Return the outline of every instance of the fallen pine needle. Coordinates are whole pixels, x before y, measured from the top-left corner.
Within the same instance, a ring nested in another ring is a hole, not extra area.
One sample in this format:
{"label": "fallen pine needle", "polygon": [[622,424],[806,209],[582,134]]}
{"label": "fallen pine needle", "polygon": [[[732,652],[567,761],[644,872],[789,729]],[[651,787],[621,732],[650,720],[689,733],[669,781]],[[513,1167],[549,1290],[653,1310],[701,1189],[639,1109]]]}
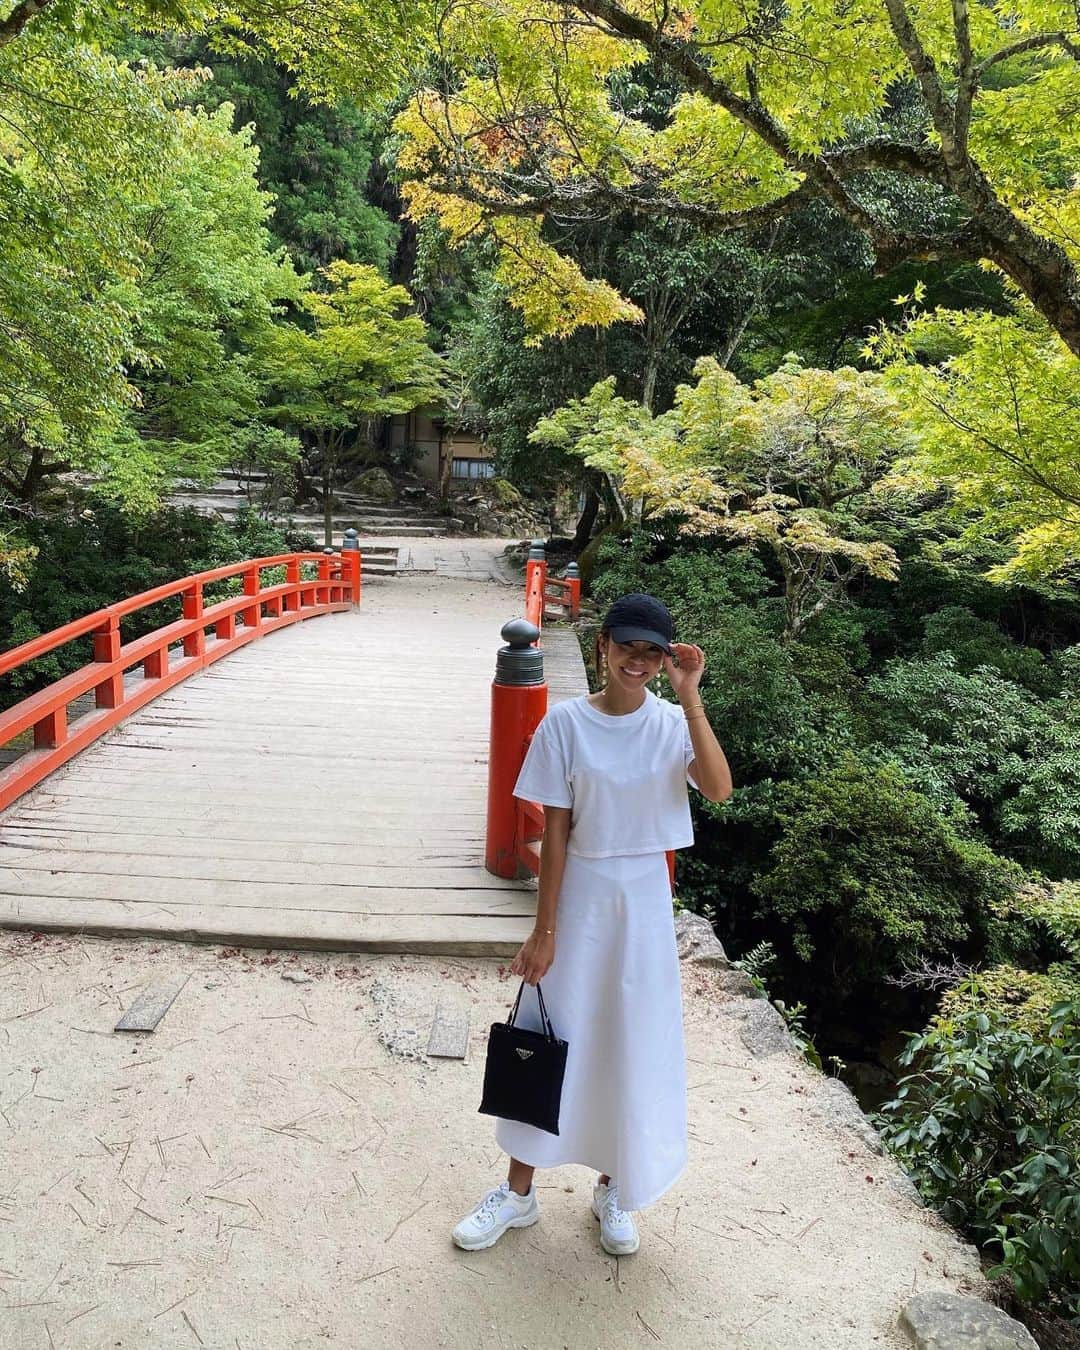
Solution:
{"label": "fallen pine needle", "polygon": [[657,1341],[661,1341],[661,1337],[657,1333],[644,1319],[639,1312],[635,1311],[635,1315],[652,1337]]}
{"label": "fallen pine needle", "polygon": [[65,1325],[69,1325],[76,1320],[89,1314],[102,1305],[99,1303],[92,1306],[82,1312],[76,1314],[65,1323]]}
{"label": "fallen pine needle", "polygon": [[167,1308],[162,1310],[158,1313],[153,1315],[155,1319],[169,1312],[190,1297],[190,1293],[184,1295],[179,1299]]}
{"label": "fallen pine needle", "polygon": [[388,1242],[396,1233],[401,1226],[422,1209],[430,1203],[430,1200],[426,1200],[418,1206],[407,1215],[399,1219],[390,1233],[384,1238],[384,1242]]}
{"label": "fallen pine needle", "polygon": [[146,1197],[144,1196],[126,1181],[126,1179],[121,1176],[119,1179],[123,1185],[142,1202],[146,1202]]}
{"label": "fallen pine needle", "polygon": [[366,1276],[357,1282],[362,1283],[377,1277],[381,1275],[392,1271],[398,1269],[396,1265],[373,1273]]}
{"label": "fallen pine needle", "polygon": [[204,1342],[185,1311],[181,1309],[181,1315],[200,1345],[204,1345]]}
{"label": "fallen pine needle", "polygon": [[689,1225],[704,1233],[714,1237],[736,1242],[738,1239],[726,1234],[720,1233],[692,1222],[688,1221]]}
{"label": "fallen pine needle", "polygon": [[22,1018],[31,1016],[52,1006],[52,1004],[45,1004],[35,1008],[31,1009],[19,1014],[0,1020],[0,1025],[2,1025]]}

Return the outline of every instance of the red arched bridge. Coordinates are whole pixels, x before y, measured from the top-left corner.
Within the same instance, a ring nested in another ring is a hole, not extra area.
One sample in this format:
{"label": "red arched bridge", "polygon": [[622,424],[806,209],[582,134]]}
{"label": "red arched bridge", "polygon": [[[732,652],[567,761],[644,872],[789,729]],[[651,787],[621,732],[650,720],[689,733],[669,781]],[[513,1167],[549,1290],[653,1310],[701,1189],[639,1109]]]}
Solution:
{"label": "red arched bridge", "polygon": [[[507,623],[507,591],[437,578],[369,584],[361,606],[362,552],[350,538],[339,553],[294,553],[245,561],[180,579],[98,611],[0,655],[0,677],[80,640],[91,660],[0,714],[0,745],[16,753],[0,774],[0,927],[133,934],[255,945],[511,954],[532,928],[543,809],[510,795],[531,733],[551,701],[579,695],[588,688],[576,633],[544,621],[578,613],[579,580],[548,578],[542,545],[533,545],[517,619]],[[164,602],[180,615],[143,635],[124,640],[124,622]]]}

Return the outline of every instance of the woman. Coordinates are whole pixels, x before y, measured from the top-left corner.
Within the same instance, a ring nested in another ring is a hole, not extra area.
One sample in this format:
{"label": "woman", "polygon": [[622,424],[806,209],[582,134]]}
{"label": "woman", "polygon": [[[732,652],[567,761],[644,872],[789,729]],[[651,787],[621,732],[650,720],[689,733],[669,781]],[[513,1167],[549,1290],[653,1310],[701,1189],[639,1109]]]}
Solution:
{"label": "woman", "polygon": [[[468,1250],[490,1247],[510,1227],[526,1227],[540,1218],[533,1169],[578,1162],[599,1171],[591,1203],[605,1251],[622,1255],[638,1250],[639,1237],[631,1212],[655,1202],[680,1177],[687,1163],[686,1079],[680,978],[666,851],[694,843],[687,781],[712,801],[724,800],[732,791],[729,767],[707,719],[698,691],[705,660],[700,646],[672,642],[673,622],[664,604],[648,594],[621,596],[609,607],[595,645],[601,691],[554,705],[536,728],[513,794],[545,805],[536,925],[509,968],[534,988],[523,991],[516,1025],[542,1030],[535,985],[542,979],[545,1003],[557,1037],[569,1042],[557,1134],[500,1117],[495,1124],[496,1141],[510,1156],[508,1178],[487,1194],[453,1229],[453,1242]],[[679,704],[658,699],[647,686],[663,667]]]}

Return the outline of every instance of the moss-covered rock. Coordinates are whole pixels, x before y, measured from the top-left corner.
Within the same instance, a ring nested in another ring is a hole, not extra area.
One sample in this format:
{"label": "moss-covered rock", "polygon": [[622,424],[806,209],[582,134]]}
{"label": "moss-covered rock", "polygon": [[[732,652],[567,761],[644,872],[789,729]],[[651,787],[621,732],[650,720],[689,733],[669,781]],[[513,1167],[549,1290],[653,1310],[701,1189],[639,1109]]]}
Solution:
{"label": "moss-covered rock", "polygon": [[496,504],[500,506],[521,508],[526,506],[524,497],[514,485],[504,478],[496,477],[487,481],[486,486]]}
{"label": "moss-covered rock", "polygon": [[392,479],[385,469],[373,466],[357,476],[346,485],[344,491],[380,502],[392,502],[396,496],[396,489]]}

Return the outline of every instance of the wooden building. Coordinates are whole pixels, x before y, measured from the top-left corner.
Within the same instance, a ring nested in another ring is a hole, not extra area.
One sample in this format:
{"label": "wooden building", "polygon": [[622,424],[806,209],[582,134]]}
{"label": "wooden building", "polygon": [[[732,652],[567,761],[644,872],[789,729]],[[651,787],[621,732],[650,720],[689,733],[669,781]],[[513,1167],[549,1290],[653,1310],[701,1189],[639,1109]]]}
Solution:
{"label": "wooden building", "polygon": [[384,427],[384,448],[398,457],[406,446],[415,446],[419,453],[411,469],[421,478],[437,485],[447,473],[451,482],[463,482],[468,480],[494,476],[493,454],[476,430],[453,430],[437,407],[428,407],[389,417]]}

